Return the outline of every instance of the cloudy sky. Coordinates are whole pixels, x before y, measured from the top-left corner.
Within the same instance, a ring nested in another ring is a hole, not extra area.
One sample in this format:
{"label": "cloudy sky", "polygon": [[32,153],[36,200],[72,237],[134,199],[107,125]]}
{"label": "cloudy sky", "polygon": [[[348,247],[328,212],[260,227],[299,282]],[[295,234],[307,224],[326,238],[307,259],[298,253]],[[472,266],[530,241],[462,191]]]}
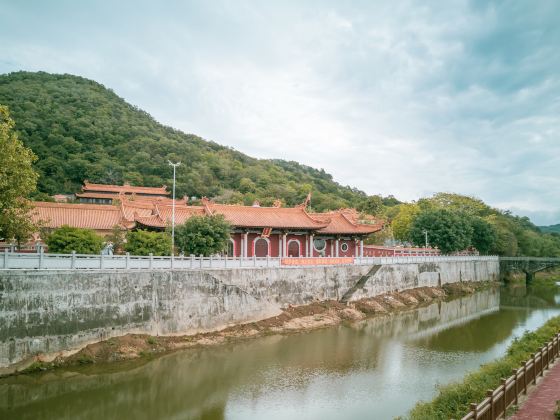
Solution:
{"label": "cloudy sky", "polygon": [[370,193],[391,194],[409,201],[441,190],[477,196],[495,206],[529,216],[538,224],[560,223],[560,0],[514,1],[286,1],[74,1],[0,0],[0,74],[23,69],[76,74],[98,81],[164,123],[235,148],[255,157],[292,159],[328,171],[341,183],[351,185]]}

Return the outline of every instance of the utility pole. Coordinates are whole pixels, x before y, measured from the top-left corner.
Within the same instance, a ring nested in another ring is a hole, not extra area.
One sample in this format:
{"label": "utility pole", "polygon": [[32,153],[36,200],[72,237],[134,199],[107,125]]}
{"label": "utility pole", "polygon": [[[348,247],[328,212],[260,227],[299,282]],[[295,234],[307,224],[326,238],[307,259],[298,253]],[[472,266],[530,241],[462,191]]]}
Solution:
{"label": "utility pole", "polygon": [[425,236],[425,248],[428,248],[428,232],[427,230],[423,230],[423,232]]}
{"label": "utility pole", "polygon": [[173,167],[173,177],[172,208],[172,239],[171,254],[173,257],[174,253],[174,242],[175,222],[175,197],[176,175],[176,167],[180,166],[181,162],[173,163],[169,160],[168,161],[169,165]]}

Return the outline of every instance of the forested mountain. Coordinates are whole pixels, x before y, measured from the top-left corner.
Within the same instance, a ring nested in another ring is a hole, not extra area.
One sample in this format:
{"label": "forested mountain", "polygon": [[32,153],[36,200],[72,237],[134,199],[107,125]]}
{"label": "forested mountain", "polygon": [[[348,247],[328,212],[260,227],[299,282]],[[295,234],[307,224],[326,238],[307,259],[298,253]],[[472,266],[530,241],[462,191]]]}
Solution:
{"label": "forested mountain", "polygon": [[323,169],[319,170],[294,162],[255,159],[235,150],[158,123],[149,114],[126,102],[112,91],[93,81],[73,75],[57,75],[45,73],[17,72],[0,76],[0,103],[8,106],[21,139],[39,158],[35,165],[40,175],[38,186],[40,192],[51,194],[77,192],[85,179],[94,182],[154,186],[171,185],[171,169],[168,165],[168,159],[184,163],[177,174],[177,195],[213,197],[220,201],[251,204],[257,198],[264,204],[270,204],[279,197],[289,206],[303,201],[309,191],[313,191],[312,207],[319,211],[349,206],[358,207],[367,197],[364,192],[338,184]]}
{"label": "forested mountain", "polygon": [[554,224],[556,225],[544,226],[539,226],[539,228],[542,232],[549,233],[556,233],[560,234],[560,224]]}

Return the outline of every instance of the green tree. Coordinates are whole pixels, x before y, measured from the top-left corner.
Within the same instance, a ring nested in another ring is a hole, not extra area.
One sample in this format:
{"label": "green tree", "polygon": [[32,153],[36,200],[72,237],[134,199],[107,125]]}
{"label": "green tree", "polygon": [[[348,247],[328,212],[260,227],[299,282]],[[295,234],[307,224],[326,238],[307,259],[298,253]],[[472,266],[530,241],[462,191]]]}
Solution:
{"label": "green tree", "polygon": [[106,237],[107,242],[112,243],[113,247],[113,254],[122,254],[124,249],[125,244],[126,232],[122,227],[117,225],[112,228],[111,234]]}
{"label": "green tree", "polygon": [[391,223],[391,227],[393,232],[394,237],[402,241],[411,241],[410,231],[414,221],[420,212],[420,208],[415,204],[406,204],[402,204],[398,206],[399,210],[397,215],[393,219]]}
{"label": "green tree", "polygon": [[485,255],[488,254],[493,247],[497,239],[497,234],[494,228],[490,223],[479,217],[476,216],[471,218],[471,226],[473,230],[471,241],[471,245],[475,247],[480,253]]}
{"label": "green tree", "polygon": [[429,242],[432,246],[436,246],[445,254],[466,249],[471,243],[473,230],[468,216],[442,209],[424,211],[417,216],[412,225],[410,235],[413,242],[417,245],[423,245],[425,240],[424,231],[427,231],[429,236]]}
{"label": "green tree", "polygon": [[79,254],[99,254],[103,247],[103,238],[90,229],[76,228],[65,225],[50,233],[45,240],[48,247],[48,251],[52,253],[60,253],[67,254],[73,251]]}
{"label": "green tree", "polygon": [[33,232],[37,230],[37,226],[31,221],[31,204],[26,200],[29,195],[35,191],[38,176],[32,166],[36,158],[32,151],[24,146],[14,130],[14,122],[10,117],[7,106],[0,105],[0,238],[11,239],[16,239],[18,243],[27,240]]}
{"label": "green tree", "polygon": [[371,195],[361,202],[359,206],[358,205],[358,210],[368,214],[374,215],[378,215],[382,213],[384,208],[383,198],[378,195]]}
{"label": "green tree", "polygon": [[175,242],[178,249],[186,255],[202,255],[207,256],[224,251],[227,246],[227,241],[229,240],[231,227],[222,215],[213,215],[211,216],[195,216],[188,219],[184,224],[177,227],[175,233]]}
{"label": "green tree", "polygon": [[146,256],[151,253],[156,256],[161,256],[170,255],[171,251],[171,236],[166,232],[157,232],[142,230],[135,231],[129,231],[126,236],[126,243],[124,247],[125,251],[133,255],[139,255]]}

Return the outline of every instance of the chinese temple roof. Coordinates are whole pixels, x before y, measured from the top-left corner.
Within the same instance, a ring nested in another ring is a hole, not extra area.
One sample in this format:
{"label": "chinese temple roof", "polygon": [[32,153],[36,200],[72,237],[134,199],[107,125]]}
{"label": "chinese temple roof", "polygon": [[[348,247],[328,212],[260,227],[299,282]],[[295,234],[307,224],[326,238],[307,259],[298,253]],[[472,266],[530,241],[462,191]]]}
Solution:
{"label": "chinese temple roof", "polygon": [[295,207],[291,208],[229,205],[217,204],[207,200],[202,202],[210,214],[222,214],[231,225],[238,227],[248,227],[267,228],[316,230],[325,227],[327,223],[313,218],[307,213],[303,207]]}
{"label": "chinese temple roof", "polygon": [[32,217],[35,222],[40,222],[49,228],[58,228],[64,225],[68,225],[73,227],[86,228],[100,230],[109,230],[117,225],[130,227],[130,223],[124,220],[121,210],[117,206],[100,205],[59,203],[51,202],[34,202],[34,209],[32,213]]}
{"label": "chinese temple roof", "polygon": [[309,215],[317,220],[328,222],[327,226],[319,230],[319,233],[330,234],[368,234],[376,232],[382,229],[383,225],[383,221],[377,221],[371,224],[359,223],[359,213],[353,209],[343,209],[324,213],[313,213]]}
{"label": "chinese temple roof", "polygon": [[[128,184],[120,185],[103,184],[99,184],[89,183],[88,181],[84,181],[84,185],[82,188],[84,194],[88,192],[117,194],[121,193],[126,194],[144,194],[166,196],[171,194],[167,191],[166,186],[158,187],[150,187],[132,186]],[[78,197],[83,195],[77,194]]]}

